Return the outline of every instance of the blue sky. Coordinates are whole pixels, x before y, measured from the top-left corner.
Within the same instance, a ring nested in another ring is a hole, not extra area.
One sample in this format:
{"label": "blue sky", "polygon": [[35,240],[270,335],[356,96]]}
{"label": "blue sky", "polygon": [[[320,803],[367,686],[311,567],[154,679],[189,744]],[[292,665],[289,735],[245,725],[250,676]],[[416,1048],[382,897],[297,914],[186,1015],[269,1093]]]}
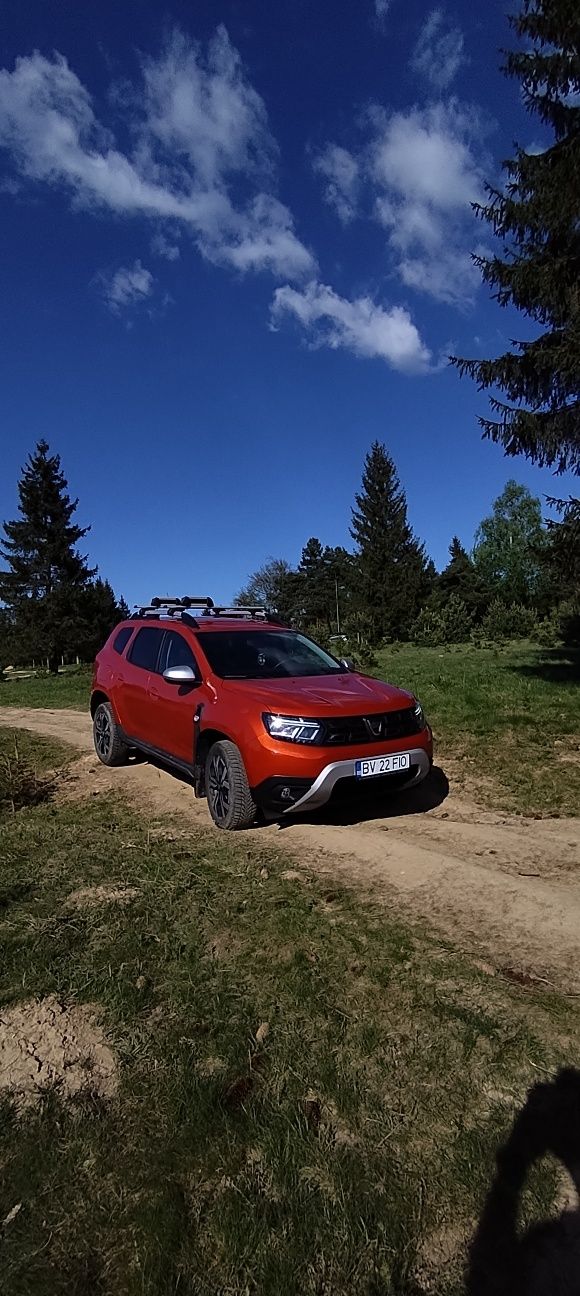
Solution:
{"label": "blue sky", "polygon": [[476,418],[488,401],[443,362],[449,350],[471,356],[499,354],[511,338],[527,336],[527,323],[492,303],[468,257],[472,249],[489,247],[489,231],[470,214],[486,178],[495,182],[516,138],[525,147],[542,147],[542,128],[523,113],[517,87],[499,74],[498,48],[510,42],[502,0],[434,6],[421,0],[177,0],[169,7],[151,0],[79,5],[78,1],[4,0],[0,110],[1,309],[3,376],[0,392],[3,439],[0,518],[15,515],[17,476],[29,450],[42,435],[60,455],[79,505],[91,559],[131,603],[161,593],[206,592],[227,600],[269,554],[295,561],[311,533],[330,544],[348,543],[350,511],[367,449],[376,437],[388,445],[406,490],[411,522],[440,567],[454,532],[470,547],[475,527],[511,475],[541,494],[566,494],[571,485],[481,440]]}

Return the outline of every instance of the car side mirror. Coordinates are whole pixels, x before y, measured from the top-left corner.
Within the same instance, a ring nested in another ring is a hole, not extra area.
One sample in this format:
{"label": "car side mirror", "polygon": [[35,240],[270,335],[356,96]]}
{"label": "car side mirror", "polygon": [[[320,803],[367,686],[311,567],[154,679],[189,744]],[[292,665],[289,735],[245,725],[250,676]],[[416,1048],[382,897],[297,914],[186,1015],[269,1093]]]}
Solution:
{"label": "car side mirror", "polygon": [[188,665],[168,667],[163,673],[163,678],[166,683],[178,686],[188,686],[193,687],[201,682],[196,675],[192,667]]}
{"label": "car side mirror", "polygon": [[351,672],[355,671],[355,664],[352,659],[342,658],[340,661],[341,668],[342,666],[345,671]]}

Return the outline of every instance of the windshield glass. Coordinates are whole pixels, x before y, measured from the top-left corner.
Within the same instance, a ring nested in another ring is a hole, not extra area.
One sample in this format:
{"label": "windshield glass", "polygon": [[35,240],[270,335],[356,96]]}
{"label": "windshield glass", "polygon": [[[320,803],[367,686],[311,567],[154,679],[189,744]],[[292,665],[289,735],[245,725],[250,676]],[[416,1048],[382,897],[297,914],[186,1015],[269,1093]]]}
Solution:
{"label": "windshield glass", "polygon": [[258,630],[245,631],[200,632],[197,637],[212,669],[219,677],[226,679],[257,679],[330,675],[343,673],[343,669],[337,661],[312,641],[297,632]]}

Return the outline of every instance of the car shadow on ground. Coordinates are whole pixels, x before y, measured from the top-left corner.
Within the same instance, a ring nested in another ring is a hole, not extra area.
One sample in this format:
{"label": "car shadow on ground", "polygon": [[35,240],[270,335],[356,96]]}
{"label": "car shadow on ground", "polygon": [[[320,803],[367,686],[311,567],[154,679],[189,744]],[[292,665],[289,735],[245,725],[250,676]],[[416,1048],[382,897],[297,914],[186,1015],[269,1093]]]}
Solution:
{"label": "car shadow on ground", "polygon": [[[378,796],[369,788],[357,796],[342,800],[337,798],[317,811],[285,816],[278,820],[264,819],[261,826],[277,822],[280,830],[299,823],[335,826],[348,826],[368,821],[420,814],[436,808],[441,805],[449,794],[449,782],[442,768],[434,765],[429,776],[413,789],[397,790]],[[136,753],[129,763],[134,764],[146,763],[169,774],[178,781],[191,786],[193,796],[193,781],[190,775],[149,755]]]}
{"label": "car shadow on ground", "polygon": [[300,822],[319,825],[340,826],[354,825],[367,821],[422,814],[441,805],[449,794],[450,786],[444,770],[438,766],[433,766],[430,774],[416,787],[405,790],[397,790],[377,796],[370,788],[356,796],[350,796],[341,800],[338,788],[333,800],[319,810],[288,816],[278,821],[281,829]]}

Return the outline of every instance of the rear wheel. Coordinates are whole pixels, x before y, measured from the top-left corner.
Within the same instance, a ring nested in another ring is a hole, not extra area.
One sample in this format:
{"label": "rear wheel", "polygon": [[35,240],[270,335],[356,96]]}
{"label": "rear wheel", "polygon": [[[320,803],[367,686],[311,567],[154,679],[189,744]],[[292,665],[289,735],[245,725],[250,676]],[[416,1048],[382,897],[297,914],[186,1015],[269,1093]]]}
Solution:
{"label": "rear wheel", "polygon": [[250,827],[255,820],[256,814],[256,806],[252,797],[241,753],[234,743],[224,739],[213,744],[207,756],[205,771],[205,785],[209,808],[213,821],[219,828],[227,830],[236,830]]}
{"label": "rear wheel", "polygon": [[109,702],[102,702],[97,707],[93,721],[93,734],[95,750],[100,762],[108,766],[118,766],[126,763],[129,756],[129,748],[122,737],[111,708]]}

